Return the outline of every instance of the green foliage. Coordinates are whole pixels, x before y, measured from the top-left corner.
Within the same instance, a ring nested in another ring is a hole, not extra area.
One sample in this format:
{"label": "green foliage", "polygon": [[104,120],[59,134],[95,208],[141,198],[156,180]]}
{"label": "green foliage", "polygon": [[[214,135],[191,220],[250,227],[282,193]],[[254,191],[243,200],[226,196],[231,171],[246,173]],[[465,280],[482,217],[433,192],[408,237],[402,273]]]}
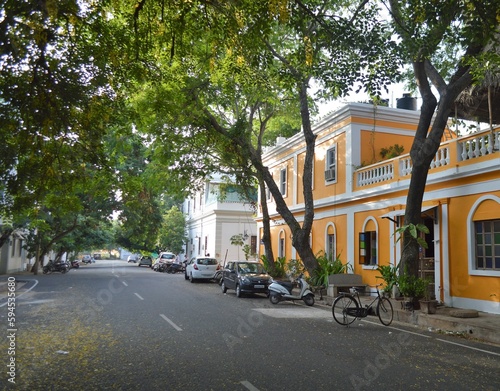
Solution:
{"label": "green foliage", "polygon": [[323,252],[316,255],[318,266],[314,271],[311,280],[312,285],[319,286],[328,287],[328,276],[334,274],[342,274],[347,272],[351,269],[349,264],[343,264],[340,258],[340,253],[336,258],[332,260],[328,255]]}
{"label": "green foliage", "polygon": [[411,297],[415,299],[419,299],[425,297],[429,283],[429,281],[407,273],[404,273],[398,277],[397,282],[400,291],[403,296],[407,297]]}
{"label": "green foliage", "polygon": [[383,290],[385,292],[391,292],[394,285],[397,285],[398,281],[398,277],[399,265],[394,266],[390,265],[381,265],[377,267],[377,270],[380,274],[380,276],[376,276],[376,278],[382,279],[385,284]]}
{"label": "green foliage", "polygon": [[410,223],[396,229],[395,234],[400,234],[396,241],[397,242],[402,239],[407,232],[413,239],[417,241],[420,246],[424,248],[428,248],[428,246],[424,239],[419,236],[419,232],[426,234],[429,234],[429,229],[423,224],[420,223],[416,224]]}
{"label": "green foliage", "polygon": [[279,257],[273,262],[270,261],[265,255],[261,255],[261,262],[263,263],[264,267],[271,276],[275,278],[282,278],[286,276],[286,258],[284,257]]}
{"label": "green foliage", "polygon": [[183,245],[187,242],[186,229],[186,222],[184,214],[174,205],[163,217],[163,222],[161,225],[158,242],[158,247],[159,251],[170,251],[176,254],[180,253],[183,249]]}
{"label": "green foliage", "polygon": [[404,147],[399,145],[400,144],[396,144],[387,148],[381,148],[380,153],[381,157],[384,159],[390,159],[401,155],[404,151]]}
{"label": "green foliage", "polygon": [[243,234],[237,234],[230,237],[230,241],[231,245],[238,246],[238,247],[243,246],[244,243]]}

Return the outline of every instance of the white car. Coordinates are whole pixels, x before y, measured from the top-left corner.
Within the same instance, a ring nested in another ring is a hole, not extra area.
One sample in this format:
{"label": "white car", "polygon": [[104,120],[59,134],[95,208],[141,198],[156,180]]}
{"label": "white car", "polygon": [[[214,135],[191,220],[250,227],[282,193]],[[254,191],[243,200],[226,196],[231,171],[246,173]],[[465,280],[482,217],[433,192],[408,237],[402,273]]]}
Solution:
{"label": "white car", "polygon": [[213,279],[216,272],[220,267],[219,263],[216,258],[206,257],[197,257],[191,259],[190,262],[186,265],[185,274],[185,279],[193,282],[198,279],[204,279],[208,280]]}

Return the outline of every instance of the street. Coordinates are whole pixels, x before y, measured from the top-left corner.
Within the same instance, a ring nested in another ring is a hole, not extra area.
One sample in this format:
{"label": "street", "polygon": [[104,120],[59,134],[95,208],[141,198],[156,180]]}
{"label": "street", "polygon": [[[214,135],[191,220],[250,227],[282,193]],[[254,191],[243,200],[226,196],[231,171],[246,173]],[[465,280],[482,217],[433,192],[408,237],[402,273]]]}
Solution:
{"label": "street", "polygon": [[[281,303],[273,306],[265,296],[236,297],[233,290],[223,294],[219,286],[212,282],[189,282],[180,274],[158,273],[125,261],[101,261],[72,270],[68,274],[26,275],[16,278],[26,280],[26,292],[17,294],[15,312],[15,384],[10,385],[5,369],[1,376],[2,389],[43,390],[262,390],[357,390],[380,389],[392,390],[411,389],[442,390],[500,390],[500,347],[442,335],[429,333],[396,324],[386,328],[374,317],[369,317],[346,328],[334,323],[329,307],[318,305],[309,308],[302,303]],[[0,310],[3,334],[8,336],[6,299],[2,297]],[[9,363],[9,338],[2,338],[1,350],[3,367]]]}

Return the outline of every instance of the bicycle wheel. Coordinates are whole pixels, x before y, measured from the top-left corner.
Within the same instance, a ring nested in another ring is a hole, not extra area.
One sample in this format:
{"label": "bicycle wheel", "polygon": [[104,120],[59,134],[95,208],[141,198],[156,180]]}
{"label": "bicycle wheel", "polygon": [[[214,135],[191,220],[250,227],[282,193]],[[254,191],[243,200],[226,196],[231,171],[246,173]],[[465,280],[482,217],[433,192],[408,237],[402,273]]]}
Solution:
{"label": "bicycle wheel", "polygon": [[349,295],[341,295],[334,300],[332,307],[332,311],[333,317],[338,324],[347,326],[356,320],[356,316],[351,315],[357,312],[359,306],[355,298]]}
{"label": "bicycle wheel", "polygon": [[383,325],[388,326],[390,325],[393,319],[393,308],[391,303],[389,299],[384,297],[381,297],[378,302],[377,307],[377,314],[380,320]]}

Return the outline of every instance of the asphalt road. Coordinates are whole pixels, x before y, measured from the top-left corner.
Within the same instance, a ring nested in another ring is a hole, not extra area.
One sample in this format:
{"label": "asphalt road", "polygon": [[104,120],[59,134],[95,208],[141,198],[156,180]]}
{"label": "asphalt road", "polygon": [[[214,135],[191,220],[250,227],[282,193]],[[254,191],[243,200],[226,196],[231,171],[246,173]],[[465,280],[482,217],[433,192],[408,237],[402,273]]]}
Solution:
{"label": "asphalt road", "polygon": [[[17,294],[15,312],[15,385],[10,385],[4,369],[0,378],[3,389],[43,390],[312,390],[424,389],[429,390],[500,390],[500,347],[420,331],[404,326],[385,327],[375,318],[370,317],[346,329],[334,322],[329,307],[307,307],[300,303],[281,303],[273,306],[265,296],[237,298],[232,290],[224,295],[216,283],[186,281],[183,274],[170,275],[121,261],[99,261],[63,275],[59,273],[22,278],[31,280],[25,286],[27,292]],[[0,350],[4,366],[8,363],[10,345],[5,297],[0,308],[1,327],[5,335]]]}

